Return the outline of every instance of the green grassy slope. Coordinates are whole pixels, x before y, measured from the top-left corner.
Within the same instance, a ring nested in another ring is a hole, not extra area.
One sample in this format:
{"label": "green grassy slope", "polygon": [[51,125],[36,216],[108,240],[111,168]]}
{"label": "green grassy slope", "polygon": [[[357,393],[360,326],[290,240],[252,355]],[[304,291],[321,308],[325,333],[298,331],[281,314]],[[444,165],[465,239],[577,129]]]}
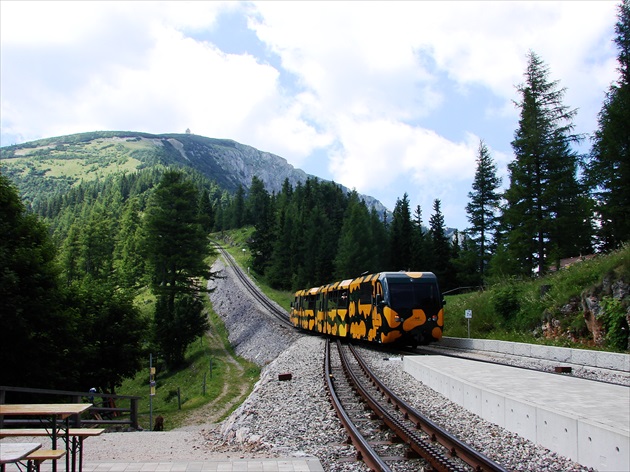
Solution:
{"label": "green grassy slope", "polygon": [[581,300],[583,293],[605,296],[602,286],[605,280],[630,282],[630,245],[608,255],[601,255],[591,260],[580,262],[558,272],[534,280],[505,280],[490,287],[485,291],[447,297],[445,336],[467,337],[467,323],[464,315],[467,308],[473,311],[473,317],[470,324],[471,337],[509,340],[572,346],[578,345],[615,350],[613,346],[596,345],[586,326]]}

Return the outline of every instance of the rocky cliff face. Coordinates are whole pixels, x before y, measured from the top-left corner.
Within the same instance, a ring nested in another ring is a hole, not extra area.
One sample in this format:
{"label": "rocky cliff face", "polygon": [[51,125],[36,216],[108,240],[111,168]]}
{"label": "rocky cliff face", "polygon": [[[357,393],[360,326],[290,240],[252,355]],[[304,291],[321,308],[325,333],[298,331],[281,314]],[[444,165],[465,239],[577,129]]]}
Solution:
{"label": "rocky cliff face", "polygon": [[[541,327],[545,337],[552,339],[559,339],[566,338],[574,342],[590,338],[592,346],[603,347],[615,347],[621,350],[630,350],[630,338],[628,334],[630,325],[630,284],[622,277],[614,273],[609,273],[601,283],[583,290],[580,297],[573,297],[552,316],[548,313],[544,314],[545,321]],[[585,328],[576,329],[575,319],[583,318]]]}
{"label": "rocky cliff face", "polygon": [[[581,298],[581,304],[586,324],[593,337],[594,343],[598,346],[602,346],[606,340],[607,332],[607,327],[612,322],[621,322],[623,325],[623,317],[625,317],[626,349],[630,350],[630,337],[628,337],[628,326],[630,326],[630,285],[622,279],[616,278],[614,274],[607,275],[601,284],[583,291]],[[611,320],[611,318],[618,318]]]}
{"label": "rocky cliff face", "polygon": [[[295,168],[282,157],[230,140],[221,140],[186,134],[188,135],[170,135],[169,141],[174,148],[178,150],[181,156],[186,162],[215,180],[230,191],[236,191],[240,185],[247,191],[250,186],[253,175],[257,177],[265,184],[267,191],[279,193],[286,178],[294,188],[297,184],[316,177]],[[360,195],[371,209],[373,207],[380,213],[387,211],[386,207],[373,197]],[[347,192],[347,188],[341,186],[343,190]]]}

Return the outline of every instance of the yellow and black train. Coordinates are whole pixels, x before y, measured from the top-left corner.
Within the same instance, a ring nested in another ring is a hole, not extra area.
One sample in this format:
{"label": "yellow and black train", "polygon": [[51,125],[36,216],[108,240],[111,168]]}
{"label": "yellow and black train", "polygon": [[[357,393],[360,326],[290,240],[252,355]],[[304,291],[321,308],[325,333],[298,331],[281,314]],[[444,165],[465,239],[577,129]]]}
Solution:
{"label": "yellow and black train", "polygon": [[443,301],[436,276],[430,272],[381,272],[296,292],[291,307],[290,319],[294,326],[306,330],[332,336],[379,343],[392,343],[407,346],[425,345],[441,339],[444,322]]}

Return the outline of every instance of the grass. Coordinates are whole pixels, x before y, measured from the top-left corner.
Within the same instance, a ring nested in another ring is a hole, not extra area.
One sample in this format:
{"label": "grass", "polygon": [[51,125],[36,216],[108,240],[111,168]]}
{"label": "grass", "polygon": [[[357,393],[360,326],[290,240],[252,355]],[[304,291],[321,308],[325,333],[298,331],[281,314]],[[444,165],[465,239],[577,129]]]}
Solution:
{"label": "grass", "polygon": [[[247,360],[237,357],[229,346],[227,330],[221,319],[212,309],[209,297],[205,297],[206,308],[211,322],[211,329],[209,335],[203,336],[189,346],[186,353],[186,363],[179,369],[170,371],[165,368],[164,364],[155,353],[153,357],[153,365],[156,369],[156,393],[151,399],[149,381],[149,356],[146,360],[146,366],[131,379],[126,379],[118,390],[117,394],[140,396],[138,417],[140,426],[144,429],[150,429],[151,407],[154,419],[157,415],[163,416],[165,429],[172,429],[186,424],[191,415],[212,403],[212,412],[223,412],[215,421],[219,421],[228,416],[246,397],[251,391],[260,374],[260,368]],[[141,292],[136,301],[144,316],[152,316],[155,297],[147,290]]]}
{"label": "grass", "polygon": [[[585,290],[594,291],[606,278],[630,280],[630,246],[626,246],[618,251],[589,260],[577,263],[570,267],[543,277],[531,280],[508,279],[491,285],[485,291],[446,297],[445,317],[446,321],[445,336],[467,337],[467,321],[464,316],[466,308],[472,310],[473,316],[470,322],[470,336],[474,338],[483,338],[577,347],[613,349],[605,346],[595,346],[589,336],[584,319],[580,302],[582,294]],[[567,335],[553,338],[542,337],[541,327],[544,321],[554,320],[559,324],[561,332]]]}
{"label": "grass", "polygon": [[3,165],[22,173],[29,172],[35,172],[44,176],[56,178],[63,177],[74,179],[78,182],[85,180],[91,180],[115,173],[134,172],[142,163],[130,155],[134,150],[148,148],[156,146],[148,141],[129,142],[111,138],[104,138],[87,143],[68,144],[63,146],[43,145],[38,147],[23,149],[17,152],[15,157],[3,160]]}

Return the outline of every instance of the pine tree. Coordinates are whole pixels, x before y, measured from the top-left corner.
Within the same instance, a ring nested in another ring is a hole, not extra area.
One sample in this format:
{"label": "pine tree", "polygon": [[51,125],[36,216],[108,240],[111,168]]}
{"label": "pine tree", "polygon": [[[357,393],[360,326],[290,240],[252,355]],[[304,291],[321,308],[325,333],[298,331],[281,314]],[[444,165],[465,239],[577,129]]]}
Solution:
{"label": "pine tree", "polygon": [[370,230],[372,235],[373,247],[373,266],[370,270],[370,272],[379,272],[387,270],[389,266],[389,254],[388,250],[389,244],[387,231],[387,227],[376,209],[373,206],[370,211]]}
{"label": "pine tree", "polygon": [[205,290],[200,284],[200,279],[214,277],[204,261],[212,252],[208,242],[207,235],[201,225],[197,208],[198,196],[195,186],[176,171],[166,171],[163,176],[151,199],[144,224],[145,250],[151,274],[152,287],[158,298],[156,309],[154,329],[155,341],[160,347],[168,365],[175,366],[182,362],[185,349],[195,338],[203,333],[207,327],[207,320],[202,311],[203,305],[194,299],[194,294]]}
{"label": "pine tree", "polygon": [[572,134],[575,112],[562,104],[565,89],[557,89],[558,81],[548,81],[549,69],[534,52],[529,52],[525,83],[517,86],[522,100],[516,104],[521,110],[519,124],[512,145],[516,156],[514,161],[508,165],[510,176],[510,186],[505,193],[506,205],[502,217],[503,230],[506,234],[505,251],[512,265],[522,274],[531,275],[536,268],[539,273],[544,273],[549,263],[549,258],[558,259],[589,250],[591,228],[584,199],[584,190],[576,180],[578,156],[570,147],[571,143],[579,141],[579,136]]}
{"label": "pine tree", "polygon": [[145,271],[144,260],[141,253],[142,231],[140,213],[140,206],[138,197],[131,197],[127,202],[120,221],[120,230],[117,237],[115,250],[114,265],[118,281],[123,287],[132,288],[139,286]]}
{"label": "pine tree", "polygon": [[271,254],[267,263],[269,267],[264,271],[271,286],[275,288],[290,289],[294,270],[293,258],[294,254],[292,251],[294,227],[297,216],[296,204],[293,198],[293,189],[288,180],[286,178],[283,184],[282,189],[277,199],[276,210],[274,217],[273,226],[275,234],[275,238],[271,242]]}
{"label": "pine tree", "polygon": [[268,193],[264,188],[262,181],[256,177],[253,177],[249,196],[246,203],[250,220],[250,224],[254,225],[255,230],[252,236],[252,240],[250,244],[250,249],[252,253],[252,266],[254,270],[260,274],[265,274],[272,257],[274,240],[276,236],[275,231],[273,206],[272,199]]}
{"label": "pine tree", "polygon": [[364,202],[360,200],[356,191],[352,191],[349,196],[349,204],[347,210],[347,215],[341,228],[337,253],[335,260],[335,279],[344,279],[357,276],[366,271],[371,272],[375,267],[373,255],[375,253],[370,224],[369,212]]}
{"label": "pine tree", "polygon": [[428,235],[423,227],[422,216],[422,211],[420,205],[417,205],[414,214],[412,223],[413,227],[412,254],[412,265],[414,270],[425,271],[434,264],[433,255]]}
{"label": "pine tree", "polygon": [[268,213],[270,209],[270,196],[264,186],[264,183],[257,177],[253,175],[251,182],[248,196],[245,202],[245,212],[246,218],[244,222],[245,224],[257,226],[269,217]]}
{"label": "pine tree", "polygon": [[401,199],[397,199],[393,214],[390,230],[390,250],[392,267],[396,270],[410,270],[412,262],[412,253],[413,229],[408,196],[406,192]]}
{"label": "pine tree", "polygon": [[596,209],[601,225],[600,238],[603,249],[608,250],[614,249],[630,239],[630,0],[624,0],[619,6],[619,10],[615,41],[618,49],[618,59],[620,76],[616,83],[611,85],[606,95],[598,120],[599,127],[593,138],[593,146],[587,170],[588,181],[595,189],[594,193],[597,204]]}
{"label": "pine tree", "polygon": [[200,222],[201,222],[203,228],[207,233],[211,232],[214,226],[214,220],[215,216],[212,202],[210,198],[210,194],[207,189],[204,189],[201,194],[198,205]]}
{"label": "pine tree", "polygon": [[446,234],[446,230],[444,218],[441,211],[441,201],[435,198],[433,208],[433,213],[430,218],[429,223],[429,232],[431,239],[434,258],[434,264],[432,270],[438,278],[441,289],[446,290],[452,288],[455,281],[454,269],[451,263],[452,252],[451,248],[451,244]]}
{"label": "pine tree", "polygon": [[468,220],[471,225],[465,232],[471,238],[466,244],[476,246],[475,252],[478,265],[477,270],[482,277],[494,250],[494,237],[498,221],[497,213],[501,196],[498,190],[501,184],[501,180],[496,174],[497,170],[487,147],[484,142],[480,141],[477,158],[477,168],[472,186],[473,190],[467,194],[470,200],[466,207],[466,211],[468,215]]}
{"label": "pine tree", "polygon": [[32,386],[35,378],[39,387],[54,388],[69,388],[73,381],[69,367],[72,363],[67,360],[68,353],[77,353],[73,350],[76,325],[70,310],[63,310],[63,296],[58,283],[58,270],[55,260],[56,250],[45,225],[34,215],[28,212],[19,197],[17,190],[6,176],[0,174],[0,325],[2,329],[2,339],[0,343],[0,358],[3,364],[2,375],[3,384],[18,387]]}

